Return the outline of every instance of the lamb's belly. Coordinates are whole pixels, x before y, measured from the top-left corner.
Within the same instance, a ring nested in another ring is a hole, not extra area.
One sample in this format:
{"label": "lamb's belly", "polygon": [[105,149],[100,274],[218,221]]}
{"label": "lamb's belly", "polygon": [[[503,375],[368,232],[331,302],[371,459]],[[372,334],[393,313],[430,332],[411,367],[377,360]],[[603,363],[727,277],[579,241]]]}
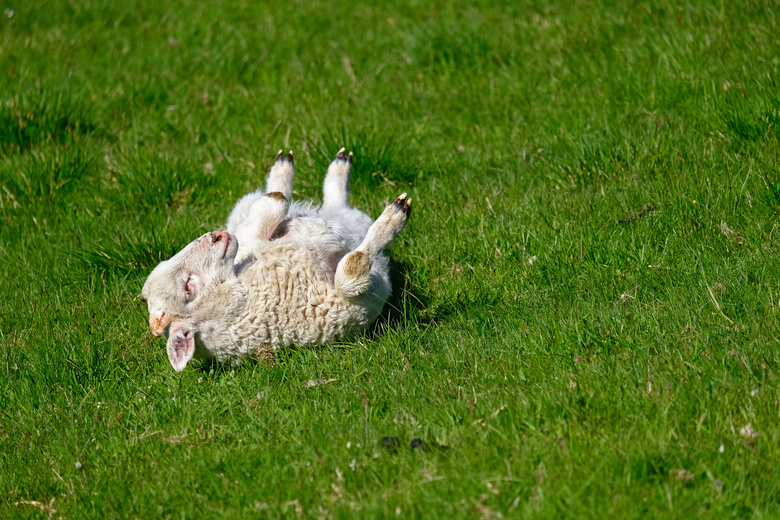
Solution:
{"label": "lamb's belly", "polygon": [[325,272],[304,255],[293,252],[287,262],[274,264],[258,271],[251,284],[252,304],[246,318],[248,326],[246,331],[250,337],[245,338],[261,348],[265,346],[272,348],[293,344],[302,345],[327,342],[363,329],[367,326],[369,317],[365,309],[342,297],[329,281]]}
{"label": "lamb's belly", "polygon": [[368,324],[364,311],[339,295],[330,284],[321,282],[310,284],[295,284],[286,288],[276,301],[270,299],[266,300],[266,310],[261,317],[258,330],[264,330],[256,339],[265,339],[273,347],[293,344],[302,345],[328,342],[363,328]]}
{"label": "lamb's belly", "polygon": [[[367,309],[340,296],[332,285],[324,282],[313,284],[292,284],[280,292],[263,290],[264,297],[257,297],[255,309],[240,317],[227,333],[216,331],[212,334],[204,335],[205,347],[196,357],[216,358],[221,362],[237,363],[248,357],[263,357],[268,353],[283,347],[294,345],[302,346],[329,342],[364,330],[374,317]],[[271,298],[274,292],[277,298]]]}

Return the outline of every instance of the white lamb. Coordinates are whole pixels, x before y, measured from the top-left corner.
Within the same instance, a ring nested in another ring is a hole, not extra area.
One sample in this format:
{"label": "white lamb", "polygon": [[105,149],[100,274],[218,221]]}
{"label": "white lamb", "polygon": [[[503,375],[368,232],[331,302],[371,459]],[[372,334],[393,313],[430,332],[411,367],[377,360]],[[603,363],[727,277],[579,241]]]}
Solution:
{"label": "white lamb", "polygon": [[258,190],[240,198],[227,220],[226,230],[207,233],[194,241],[170,259],[162,262],[151,272],[143,287],[142,298],[148,304],[150,329],[154,336],[167,336],[167,353],[173,368],[180,372],[192,358],[210,359],[237,364],[246,357],[266,357],[283,345],[302,345],[323,343],[361,331],[375,320],[391,293],[388,259],[382,252],[404,226],[410,213],[411,201],[404,193],[388,206],[374,223],[365,213],[348,206],[349,184],[352,154],[345,156],[342,148],[329,167],[324,182],[322,207],[308,202],[291,202],[294,171],[292,153],[283,159],[281,151],[268,175],[265,192]]}

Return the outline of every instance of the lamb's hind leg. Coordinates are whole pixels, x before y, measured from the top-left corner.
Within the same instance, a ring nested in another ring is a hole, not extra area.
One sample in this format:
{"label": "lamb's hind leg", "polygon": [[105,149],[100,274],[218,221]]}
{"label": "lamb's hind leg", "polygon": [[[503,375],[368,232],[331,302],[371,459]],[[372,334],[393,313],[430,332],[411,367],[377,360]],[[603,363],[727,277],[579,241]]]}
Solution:
{"label": "lamb's hind leg", "polygon": [[291,150],[286,157],[283,157],[283,151],[279,150],[276,159],[269,172],[266,183],[266,193],[278,192],[282,194],[288,201],[292,200],[293,183],[294,173],[293,154]]}
{"label": "lamb's hind leg", "polygon": [[381,216],[371,225],[366,236],[357,249],[351,252],[341,259],[337,266],[335,276],[335,285],[338,291],[346,297],[351,298],[359,296],[369,290],[371,285],[371,268],[378,254],[389,245],[406,224],[411,210],[411,199],[405,193],[400,196],[384,210]]}
{"label": "lamb's hind leg", "polygon": [[353,156],[351,152],[345,156],[345,149],[341,148],[334,159],[329,166],[326,175],[323,186],[323,207],[348,207],[349,189],[349,183],[352,161]]}

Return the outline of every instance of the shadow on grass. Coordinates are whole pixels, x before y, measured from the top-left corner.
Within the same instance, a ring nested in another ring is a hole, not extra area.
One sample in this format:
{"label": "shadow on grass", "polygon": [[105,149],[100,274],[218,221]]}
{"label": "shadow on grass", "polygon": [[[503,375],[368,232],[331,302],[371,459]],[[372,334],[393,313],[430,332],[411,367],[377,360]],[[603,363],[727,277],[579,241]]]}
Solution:
{"label": "shadow on grass", "polygon": [[368,329],[366,333],[368,339],[372,340],[392,329],[408,328],[420,325],[429,326],[443,323],[467,313],[470,308],[477,309],[494,306],[500,303],[498,297],[478,290],[471,292],[459,292],[452,298],[437,298],[424,285],[412,283],[414,267],[411,263],[396,260],[391,263],[390,272],[393,294],[386,304],[380,316]]}

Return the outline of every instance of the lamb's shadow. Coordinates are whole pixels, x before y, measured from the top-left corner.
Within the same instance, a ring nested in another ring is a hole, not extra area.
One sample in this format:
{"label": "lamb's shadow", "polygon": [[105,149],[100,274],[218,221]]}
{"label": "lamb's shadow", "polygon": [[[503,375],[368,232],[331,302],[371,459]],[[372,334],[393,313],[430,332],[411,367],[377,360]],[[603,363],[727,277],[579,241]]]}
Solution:
{"label": "lamb's shadow", "polygon": [[391,298],[387,301],[381,314],[367,330],[365,335],[370,339],[375,339],[385,333],[385,331],[399,328],[413,324],[421,324],[432,325],[448,319],[452,314],[456,313],[456,309],[447,307],[431,306],[432,296],[425,287],[414,283],[414,269],[413,265],[402,260],[394,260],[390,266],[390,275],[393,292]]}

